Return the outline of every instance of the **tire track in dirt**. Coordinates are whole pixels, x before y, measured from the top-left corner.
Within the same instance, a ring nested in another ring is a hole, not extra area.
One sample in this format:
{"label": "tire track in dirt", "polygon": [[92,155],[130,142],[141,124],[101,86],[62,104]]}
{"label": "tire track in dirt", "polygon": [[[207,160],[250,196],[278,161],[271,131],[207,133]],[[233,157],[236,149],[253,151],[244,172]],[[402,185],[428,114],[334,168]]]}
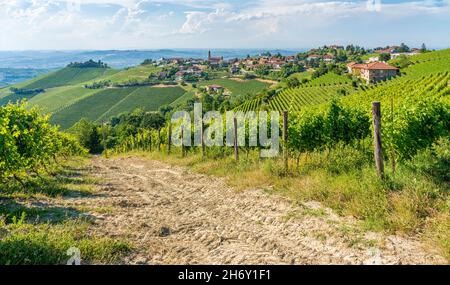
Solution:
{"label": "tire track in dirt", "polygon": [[[170,166],[160,162],[133,157],[109,159],[95,157],[89,170],[93,176],[101,178],[98,188],[98,196],[91,198],[74,198],[66,199],[66,203],[111,208],[111,213],[90,213],[97,218],[95,227],[96,234],[127,239],[133,243],[137,250],[122,262],[130,264],[374,264],[402,264],[445,263],[444,259],[425,250],[418,240],[397,237],[383,237],[378,234],[346,234],[341,229],[354,226],[356,221],[333,214],[331,210],[322,208],[316,203],[308,203],[304,205],[294,205],[289,201],[276,195],[269,195],[260,190],[252,190],[237,192],[227,187],[222,179],[190,173],[186,169]],[[307,214],[319,210],[326,215],[313,215]]]}

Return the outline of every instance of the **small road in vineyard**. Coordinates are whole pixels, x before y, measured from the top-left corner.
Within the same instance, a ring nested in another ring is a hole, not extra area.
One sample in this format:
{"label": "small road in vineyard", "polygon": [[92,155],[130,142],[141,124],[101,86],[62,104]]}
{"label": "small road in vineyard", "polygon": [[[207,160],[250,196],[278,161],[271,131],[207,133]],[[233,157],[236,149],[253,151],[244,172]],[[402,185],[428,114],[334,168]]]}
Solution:
{"label": "small road in vineyard", "polygon": [[330,210],[322,207],[317,203],[296,204],[277,195],[268,194],[261,190],[236,191],[228,187],[222,179],[193,173],[185,169],[142,158],[129,157],[106,159],[95,156],[86,171],[89,175],[99,178],[96,184],[96,193],[90,197],[66,197],[61,202],[68,206],[85,207],[94,219],[93,231],[97,234],[128,240],[134,247],[133,252],[121,262],[128,264],[364,264],[446,263],[442,258],[429,252],[418,240],[359,231],[355,220],[337,216]]}

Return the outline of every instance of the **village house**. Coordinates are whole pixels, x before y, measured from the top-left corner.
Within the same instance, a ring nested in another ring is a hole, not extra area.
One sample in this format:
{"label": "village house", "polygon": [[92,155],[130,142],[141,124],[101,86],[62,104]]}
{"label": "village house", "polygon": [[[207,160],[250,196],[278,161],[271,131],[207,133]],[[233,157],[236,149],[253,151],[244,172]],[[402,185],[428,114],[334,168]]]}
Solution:
{"label": "village house", "polygon": [[337,50],[342,49],[343,51],[344,47],[340,45],[332,45],[327,48]]}
{"label": "village house", "polygon": [[184,63],[185,59],[183,58],[171,58],[170,61],[172,64],[176,65]]}
{"label": "village house", "polygon": [[402,55],[408,56],[412,56],[416,55],[421,54],[421,52],[417,50],[411,51],[412,52],[398,53],[393,53],[391,54],[391,58],[394,59]]}
{"label": "village house", "polygon": [[297,63],[298,61],[297,57],[295,56],[287,56],[286,58],[286,62],[289,63]]}
{"label": "village house", "polygon": [[321,59],[321,56],[317,54],[312,54],[308,56],[307,59],[308,61]]}
{"label": "village house", "polygon": [[223,87],[219,85],[208,85],[210,86],[206,86],[206,91],[209,92],[213,92],[218,93],[222,91],[224,91],[224,87]]}
{"label": "village house", "polygon": [[381,81],[395,77],[398,73],[399,69],[395,67],[389,65],[383,62],[375,62],[364,64],[359,64],[352,62],[347,65],[348,72],[358,76],[365,80],[368,83]]}
{"label": "village house", "polygon": [[166,79],[168,75],[167,72],[160,72],[158,75],[158,79],[161,80]]}
{"label": "village house", "polygon": [[273,69],[277,70],[281,69],[282,66],[286,64],[286,61],[284,59],[278,58],[270,58],[266,65],[268,65]]}
{"label": "village house", "polygon": [[238,63],[236,63],[232,65],[230,69],[230,73],[233,74],[239,74],[241,69],[240,68]]}
{"label": "village house", "polygon": [[186,73],[185,71],[180,71],[175,74],[176,79],[174,79],[178,82],[182,81],[184,76]]}
{"label": "village house", "polygon": [[326,62],[332,62],[334,60],[334,56],[329,54],[327,54],[323,56],[323,60]]}

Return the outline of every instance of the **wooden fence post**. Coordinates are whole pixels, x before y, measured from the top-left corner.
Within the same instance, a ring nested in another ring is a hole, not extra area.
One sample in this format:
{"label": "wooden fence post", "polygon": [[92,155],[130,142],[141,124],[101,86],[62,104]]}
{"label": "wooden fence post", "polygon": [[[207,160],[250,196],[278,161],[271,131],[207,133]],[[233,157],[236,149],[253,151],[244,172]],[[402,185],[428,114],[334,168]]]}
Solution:
{"label": "wooden fence post", "polygon": [[182,156],[184,159],[185,155],[184,139],[184,129],[182,126],[181,133],[181,148]]}
{"label": "wooden fence post", "polygon": [[157,150],[160,151],[161,149],[161,130],[162,129],[158,128],[158,134],[157,132],[158,138]]}
{"label": "wooden fence post", "polygon": [[201,140],[202,156],[202,161],[205,157],[205,151],[204,136],[204,127],[203,122],[202,120],[201,129]]}
{"label": "wooden fence post", "polygon": [[288,111],[284,111],[283,114],[283,150],[284,162],[285,170],[288,171],[288,149],[287,145],[288,135]]}
{"label": "wooden fence post", "polygon": [[168,144],[167,151],[169,155],[171,152],[171,140],[172,130],[172,126],[170,122],[169,121],[168,134]]}
{"label": "wooden fence post", "polygon": [[235,116],[234,121],[234,147],[235,161],[238,162],[239,160],[238,140],[237,120],[237,119]]}
{"label": "wooden fence post", "polygon": [[384,169],[383,152],[382,147],[381,124],[381,106],[380,102],[372,102],[373,129],[374,131],[374,157],[378,176],[383,179],[384,177]]}

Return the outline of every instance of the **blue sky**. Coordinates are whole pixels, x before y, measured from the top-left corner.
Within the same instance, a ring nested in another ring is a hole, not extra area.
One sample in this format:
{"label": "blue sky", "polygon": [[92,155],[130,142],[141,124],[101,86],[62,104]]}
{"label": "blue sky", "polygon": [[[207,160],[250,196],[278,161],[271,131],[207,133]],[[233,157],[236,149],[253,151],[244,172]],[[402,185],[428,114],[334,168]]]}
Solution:
{"label": "blue sky", "polygon": [[347,44],[352,43],[370,47],[381,46],[403,42],[416,47],[424,41],[429,47],[438,48],[450,47],[450,0],[423,0],[418,1],[396,0],[333,0],[158,0],[0,0],[0,50],[138,49],[181,48],[308,48],[326,44]]}

